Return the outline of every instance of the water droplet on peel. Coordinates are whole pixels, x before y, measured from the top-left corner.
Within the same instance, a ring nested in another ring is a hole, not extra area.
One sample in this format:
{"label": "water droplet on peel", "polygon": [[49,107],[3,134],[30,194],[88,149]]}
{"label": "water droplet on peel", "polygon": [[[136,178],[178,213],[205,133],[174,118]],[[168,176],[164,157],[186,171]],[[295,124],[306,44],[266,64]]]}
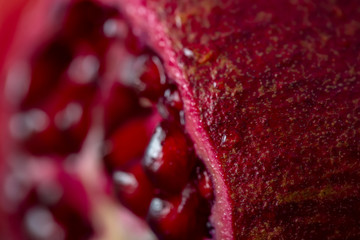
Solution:
{"label": "water droplet on peel", "polygon": [[227,136],[225,135],[223,135],[221,140],[221,144],[224,144],[226,142]]}
{"label": "water droplet on peel", "polygon": [[194,55],[193,51],[189,50],[191,49],[185,48],[184,47],[183,51],[185,55],[185,56],[189,57],[193,57]]}

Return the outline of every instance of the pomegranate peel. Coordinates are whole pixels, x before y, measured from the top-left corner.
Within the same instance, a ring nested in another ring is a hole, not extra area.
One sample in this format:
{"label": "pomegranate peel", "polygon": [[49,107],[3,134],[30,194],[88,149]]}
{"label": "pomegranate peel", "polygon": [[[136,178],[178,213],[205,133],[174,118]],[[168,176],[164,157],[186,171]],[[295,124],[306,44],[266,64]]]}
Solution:
{"label": "pomegranate peel", "polygon": [[[196,148],[211,173],[215,188],[215,204],[212,217],[215,224],[217,239],[289,238],[293,239],[338,237],[349,234],[353,237],[359,236],[359,218],[349,212],[359,208],[351,199],[359,198],[358,176],[360,143],[358,118],[354,114],[359,108],[359,33],[358,4],[354,1],[338,3],[322,2],[282,1],[270,2],[260,1],[233,1],[221,3],[213,1],[184,2],[178,3],[166,1],[147,1],[145,5],[141,1],[123,2],[133,23],[146,31],[153,46],[162,57],[169,76],[178,84],[184,103],[187,129],[195,143]],[[145,24],[152,23],[153,29],[146,28]]]}

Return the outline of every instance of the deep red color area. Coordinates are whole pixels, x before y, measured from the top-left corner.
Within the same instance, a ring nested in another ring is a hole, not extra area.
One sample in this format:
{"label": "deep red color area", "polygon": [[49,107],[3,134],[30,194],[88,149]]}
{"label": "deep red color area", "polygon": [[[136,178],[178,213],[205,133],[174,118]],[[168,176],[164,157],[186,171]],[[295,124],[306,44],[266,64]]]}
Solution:
{"label": "deep red color area", "polygon": [[154,128],[148,123],[149,119],[145,117],[136,119],[132,119],[131,121],[126,122],[117,129],[110,138],[105,144],[106,152],[104,158],[106,166],[111,169],[121,169],[127,166],[136,160],[142,157],[147,146]]}
{"label": "deep red color area", "polygon": [[205,172],[202,166],[198,166],[196,169],[197,183],[197,187],[200,194],[203,198],[209,200],[213,200],[214,196],[214,191],[213,186],[211,180],[210,174],[206,171]]}
{"label": "deep red color area", "polygon": [[194,239],[202,239],[208,230],[205,228],[207,219],[201,214],[194,215],[195,212],[199,212],[199,210],[208,211],[205,203],[205,206],[192,185],[188,185],[179,196],[164,198],[166,199],[154,198],[151,202],[147,219],[150,225],[159,238],[161,240],[171,240]]}
{"label": "deep red color area", "polygon": [[128,168],[127,172],[117,171],[113,174],[113,177],[115,186],[115,190],[119,200],[122,204],[133,212],[137,215],[143,218],[147,215],[149,205],[151,201],[154,196],[154,188],[145,174],[142,167],[138,162],[135,165]]}
{"label": "deep red color area", "polygon": [[[96,89],[96,85],[92,82],[85,84],[81,84],[72,82],[67,79],[63,79],[61,84],[56,89],[54,93],[46,97],[41,97],[42,102],[31,107],[34,107],[24,112],[25,116],[24,122],[19,123],[20,130],[28,132],[24,138],[24,147],[30,152],[35,155],[52,154],[66,155],[70,153],[78,152],[87,134],[91,124],[91,112],[92,102]],[[34,122],[32,124],[41,127],[38,129],[35,128],[25,121],[32,118]],[[35,114],[40,114],[45,122],[42,124]],[[67,142],[67,144],[62,143]]]}
{"label": "deep red color area", "polygon": [[[159,229],[155,225],[151,225],[156,235],[162,239],[200,239],[211,236],[211,226],[209,219],[211,211],[212,199],[202,196],[194,185],[200,175],[208,175],[205,168],[195,154],[193,144],[184,128],[183,104],[177,87],[167,76],[161,59],[145,42],[144,38],[135,35],[128,24],[116,10],[91,1],[78,1],[56,13],[63,17],[55,31],[55,35],[36,44],[23,64],[30,69],[21,71],[19,75],[29,82],[29,88],[24,90],[25,95],[21,95],[21,89],[11,89],[19,98],[11,100],[16,103],[10,118],[11,132],[16,150],[24,154],[24,164],[46,162],[56,165],[55,171],[76,166],[78,158],[77,154],[82,155],[96,146],[87,144],[96,130],[99,143],[102,147],[103,163],[117,198],[122,204],[141,219],[154,222],[159,221],[169,227]],[[49,185],[48,192],[39,194],[36,186],[31,190],[21,204],[14,208],[17,217],[15,223],[24,217],[25,227],[19,231],[20,239],[35,239],[40,238],[51,239],[64,233],[65,239],[89,239],[92,235],[92,224],[89,213],[78,216],[86,208],[78,202],[82,198],[86,199],[86,194],[74,184],[68,197],[76,202],[68,202],[66,197],[48,205],[47,198],[63,194],[56,186]],[[170,218],[156,219],[150,214],[149,203],[160,197],[168,200],[175,205]],[[39,168],[36,174],[39,178],[53,174],[48,170]],[[46,220],[50,225],[43,225]],[[129,38],[133,42],[129,46]]]}
{"label": "deep red color area", "polygon": [[179,125],[173,122],[162,122],[156,129],[154,134],[146,150],[142,163],[146,173],[155,186],[166,192],[179,192],[189,180],[190,174],[195,163],[195,157],[192,152],[192,150],[185,134]]}
{"label": "deep red color area", "polygon": [[103,104],[104,108],[104,122],[106,135],[108,135],[114,131],[118,126],[120,124],[124,122],[130,116],[135,116],[137,112],[138,112],[140,108],[136,93],[130,88],[125,87],[120,84],[114,84],[109,93],[105,97]]}
{"label": "deep red color area", "polygon": [[158,110],[162,117],[171,121],[180,122],[184,122],[183,105],[182,100],[179,92],[175,84],[171,84],[165,91],[163,96],[159,99],[158,106]]}
{"label": "deep red color area", "polygon": [[156,103],[163,94],[166,89],[166,78],[162,64],[160,59],[155,55],[150,53],[148,54],[144,54],[139,56],[135,64],[134,73],[135,71],[136,76],[134,80],[134,84],[139,91],[141,97],[145,97],[151,101]]}
{"label": "deep red color area", "polygon": [[43,97],[49,96],[51,94],[56,90],[60,79],[63,72],[67,67],[69,65],[73,55],[72,51],[70,47],[66,42],[61,39],[55,39],[52,43],[47,46],[43,47],[37,52],[33,58],[32,63],[32,74],[28,92],[27,95],[22,103],[22,107],[26,109],[40,102],[43,102]]}
{"label": "deep red color area", "polygon": [[60,236],[65,240],[85,240],[90,238],[95,233],[90,218],[91,207],[87,194],[82,184],[78,178],[70,174],[65,172],[61,165],[56,162],[38,160],[34,163],[32,159],[17,159],[22,164],[6,174],[8,194],[1,200],[16,211],[10,211],[8,220],[11,224],[9,227],[13,232],[10,239],[54,239]]}
{"label": "deep red color area", "polygon": [[205,1],[175,3],[171,1],[149,1],[161,22],[183,66],[185,79],[180,83],[186,85],[191,101],[195,108],[184,108],[193,111],[194,122],[202,125],[206,137],[198,141],[202,147],[210,142],[210,160],[213,165],[218,164],[220,172],[213,172],[214,176],[222,174],[231,207],[227,213],[232,215],[233,239],[322,239],[326,238],[341,239],[345,236],[352,239],[360,238],[359,202],[353,200],[359,199],[360,139],[359,131],[360,57],[359,1],[285,1],[243,0],[225,2]]}

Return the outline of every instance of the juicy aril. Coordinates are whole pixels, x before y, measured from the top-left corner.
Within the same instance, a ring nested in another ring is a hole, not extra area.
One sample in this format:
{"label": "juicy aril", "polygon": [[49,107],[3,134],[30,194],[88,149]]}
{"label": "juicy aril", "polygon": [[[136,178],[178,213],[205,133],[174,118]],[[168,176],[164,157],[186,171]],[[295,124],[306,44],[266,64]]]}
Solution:
{"label": "juicy aril", "polygon": [[[104,170],[119,202],[147,223],[159,239],[360,239],[360,119],[360,4],[356,1],[284,1],[155,1],[76,1],[49,3],[38,0],[5,8],[2,36],[5,32],[0,62],[4,79],[1,84],[4,91],[1,109],[3,160],[2,167],[5,184],[14,171],[14,157],[23,164],[45,157],[61,171],[75,166],[79,175],[85,171],[75,161],[86,162],[85,155],[100,159],[104,167],[95,166],[96,172]],[[19,215],[40,201],[21,198],[19,207],[11,211]],[[74,236],[66,223],[60,224],[62,219],[50,210],[53,217],[69,237]],[[80,208],[76,202],[67,203],[64,212]],[[88,224],[88,216],[81,211],[75,211]],[[81,236],[87,237],[92,231],[87,227]],[[88,188],[97,181],[82,181]],[[7,219],[10,209],[5,209],[2,219]]]}

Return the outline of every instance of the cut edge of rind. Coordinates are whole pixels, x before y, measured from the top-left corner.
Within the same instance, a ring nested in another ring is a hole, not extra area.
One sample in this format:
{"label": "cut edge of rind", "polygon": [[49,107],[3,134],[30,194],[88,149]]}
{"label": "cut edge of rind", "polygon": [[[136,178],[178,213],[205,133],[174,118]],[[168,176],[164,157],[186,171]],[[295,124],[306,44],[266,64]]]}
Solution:
{"label": "cut edge of rind", "polygon": [[155,12],[148,8],[139,0],[128,1],[124,0],[105,0],[120,5],[124,13],[129,19],[136,31],[142,33],[147,37],[148,43],[164,60],[165,67],[170,78],[174,79],[178,86],[183,99],[186,122],[185,128],[190,135],[194,143],[196,152],[204,161],[205,166],[207,167],[212,177],[214,185],[215,202],[212,210],[211,221],[215,228],[215,239],[230,240],[234,239],[233,233],[232,212],[229,196],[224,179],[224,174],[218,161],[210,141],[206,141],[209,137],[205,130],[201,121],[200,114],[194,101],[191,91],[189,83],[178,61],[179,56],[172,46],[172,42],[167,36],[166,26],[160,22]]}

